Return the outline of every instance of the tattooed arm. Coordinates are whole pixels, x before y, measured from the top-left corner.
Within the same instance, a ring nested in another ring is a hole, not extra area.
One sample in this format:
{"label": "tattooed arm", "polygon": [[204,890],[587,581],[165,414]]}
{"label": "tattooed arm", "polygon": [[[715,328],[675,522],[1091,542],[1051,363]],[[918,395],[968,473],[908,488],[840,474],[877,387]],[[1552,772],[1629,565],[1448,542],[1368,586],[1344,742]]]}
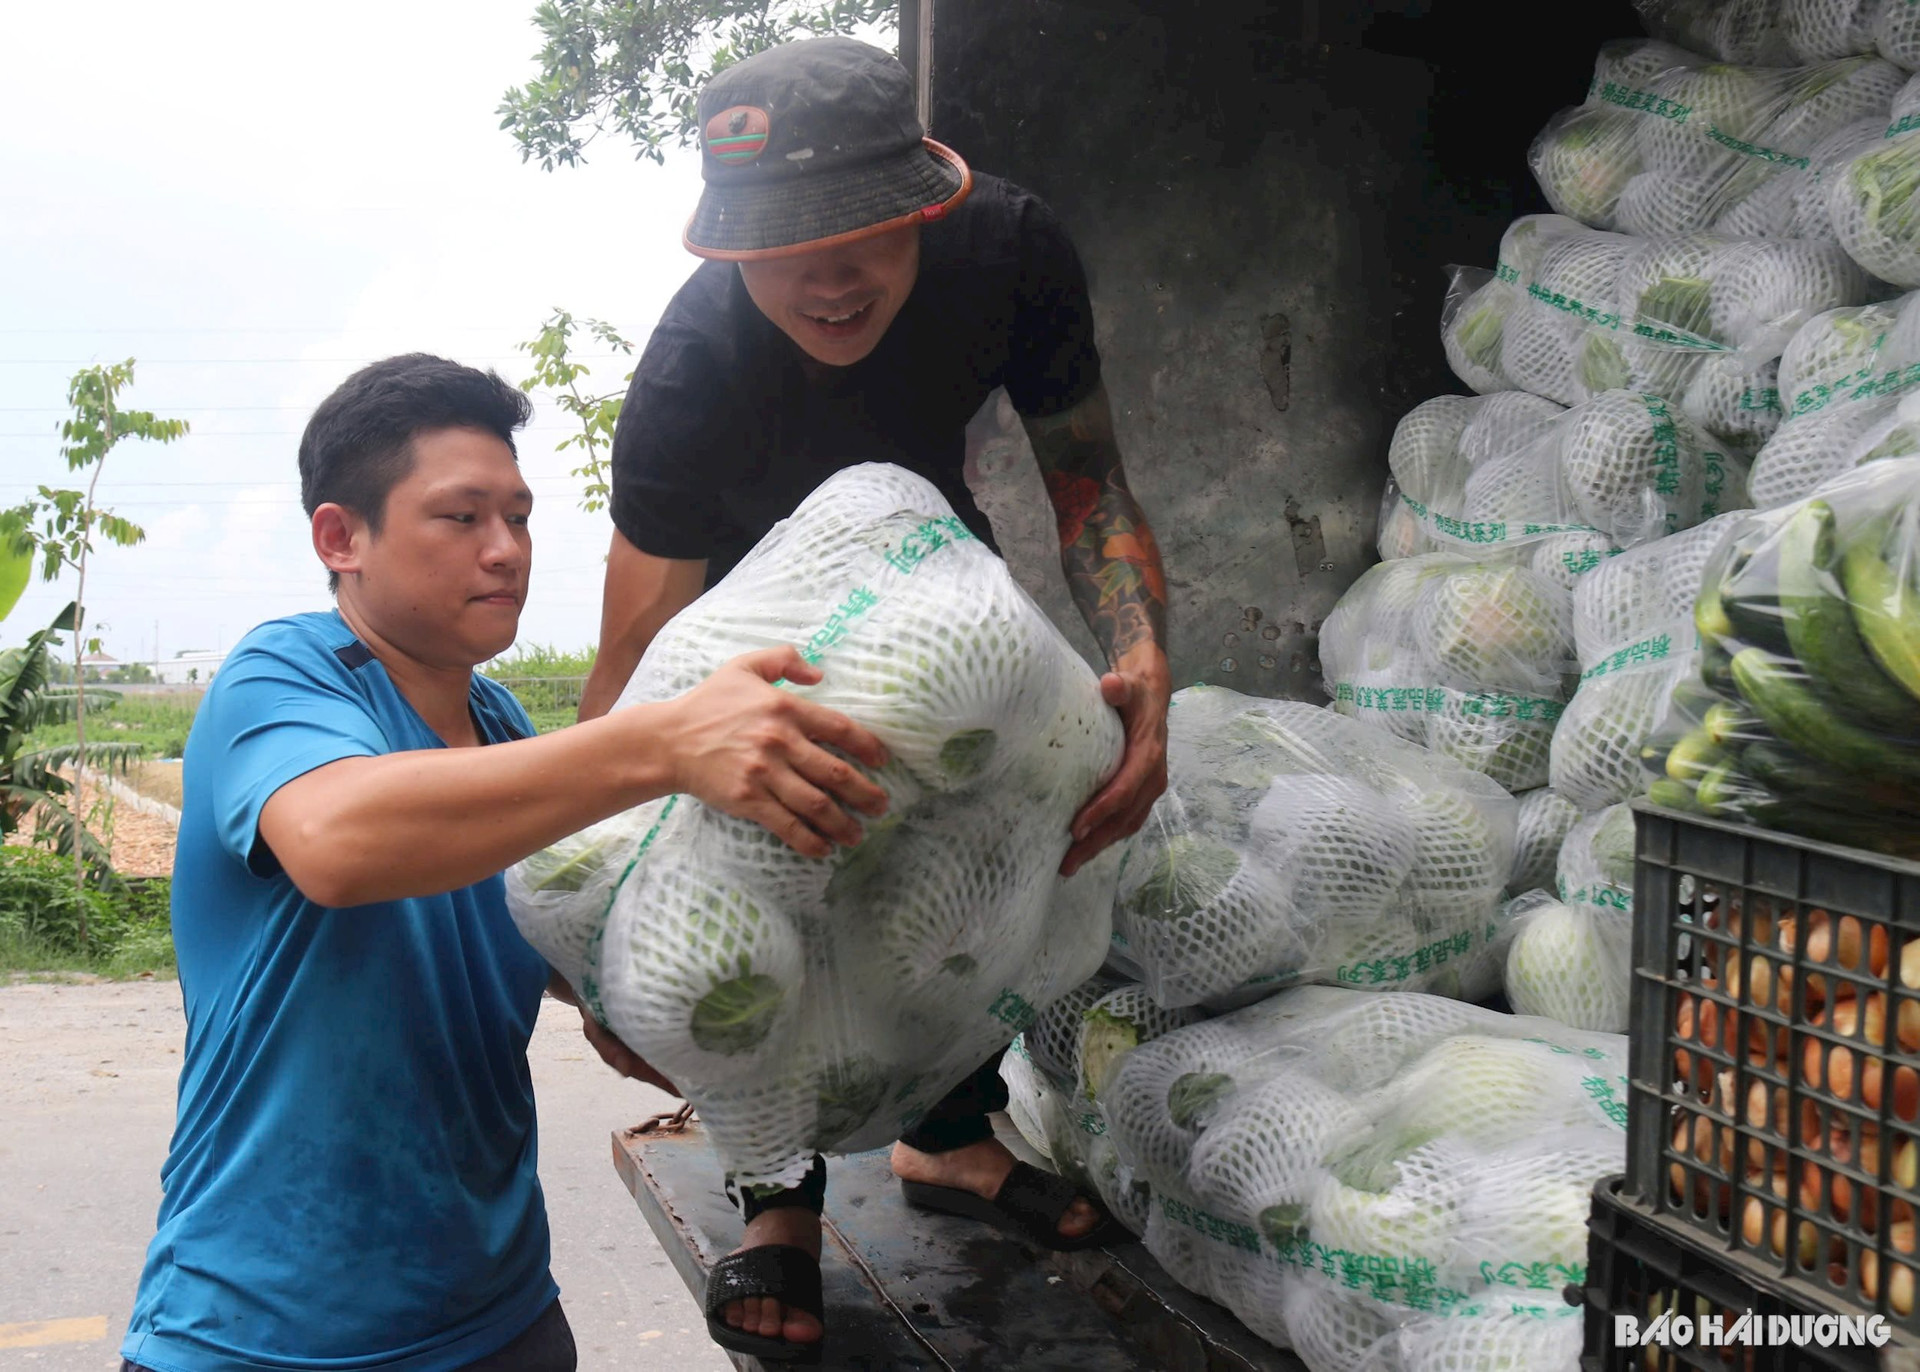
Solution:
{"label": "tattooed arm", "polygon": [[1108,398],[1102,385],[1074,407],[1053,417],[1022,419],[1055,510],[1063,565],[1071,593],[1112,667],[1100,682],[1104,698],[1122,714],[1127,746],[1120,768],[1073,820],[1073,842],[1060,870],[1068,876],[1108,845],[1137,831],[1166,785],[1166,716],[1171,687],[1165,648],[1165,583],[1158,551],[1150,526],[1128,487],[1116,441]]}

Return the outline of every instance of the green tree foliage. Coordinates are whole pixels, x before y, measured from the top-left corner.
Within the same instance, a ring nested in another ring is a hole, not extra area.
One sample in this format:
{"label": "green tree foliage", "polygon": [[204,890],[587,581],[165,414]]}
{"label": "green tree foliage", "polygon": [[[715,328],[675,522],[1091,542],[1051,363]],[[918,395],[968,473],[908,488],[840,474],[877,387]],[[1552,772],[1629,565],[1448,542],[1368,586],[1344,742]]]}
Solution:
{"label": "green tree foliage", "polygon": [[586,146],[609,131],[630,140],[640,156],[662,163],[664,147],[696,145],[696,96],[713,75],[747,56],[798,37],[865,32],[895,26],[896,0],[546,0],[535,10],[534,23],[544,38],[537,77],[507,91],[497,111],[527,160],[538,159],[544,169],[583,162]]}
{"label": "green tree foliage", "polygon": [[106,850],[87,830],[78,813],[75,786],[62,772],[80,762],[97,769],[123,768],[142,751],[134,744],[33,743],[29,735],[75,721],[84,699],[107,703],[119,698],[112,692],[89,687],[83,696],[79,687],[53,681],[54,649],[61,641],[59,635],[75,631],[77,607],[70,603],[50,625],[32,635],[24,646],[0,651],[0,844],[6,841],[29,815],[33,816],[37,841],[59,853],[74,855],[104,881],[112,881]]}
{"label": "green tree foliage", "polygon": [[575,331],[586,331],[610,349],[631,356],[634,345],[612,326],[595,318],[576,321],[568,311],[556,309],[533,340],[515,345],[534,359],[535,372],[519,384],[525,391],[547,391],[557,406],[577,422],[582,430],[559,441],[555,450],[575,448],[585,455],[583,463],[572,471],[585,482],[581,504],[589,513],[604,509],[610,496],[609,466],[612,438],[632,372],[628,371],[617,389],[594,395],[581,385],[590,377],[590,367],[572,360],[568,351]]}
{"label": "green tree foliage", "polygon": [[[185,420],[159,418],[149,411],[120,408],[119,396],[134,380],[134,360],[86,367],[71,378],[68,389],[69,417],[60,423],[61,452],[70,472],[86,475],[85,490],[40,485],[37,496],[0,515],[0,536],[11,553],[29,548],[40,561],[43,579],[53,582],[69,569],[76,574],[75,599],[69,609],[74,681],[82,680],[81,656],[90,648],[98,650],[98,641],[85,639],[85,589],[89,557],[96,549],[95,535],[119,546],[133,546],[145,538],[143,529],[98,504],[98,488],[105,460],[114,448],[129,438],[161,443],[175,442],[189,431]],[[85,888],[89,852],[76,789],[66,844],[73,854],[76,888]],[[76,735],[72,763],[91,761],[85,735],[86,693],[76,691],[71,702]]]}

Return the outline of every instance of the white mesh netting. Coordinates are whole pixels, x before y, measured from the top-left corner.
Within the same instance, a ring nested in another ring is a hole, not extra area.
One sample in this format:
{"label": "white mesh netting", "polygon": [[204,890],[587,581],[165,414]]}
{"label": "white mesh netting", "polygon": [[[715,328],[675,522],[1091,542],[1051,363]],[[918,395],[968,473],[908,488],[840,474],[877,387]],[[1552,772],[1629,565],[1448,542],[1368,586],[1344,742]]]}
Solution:
{"label": "white mesh netting", "polygon": [[1388,453],[1392,482],[1383,511],[1381,553],[1390,558],[1439,551],[1479,554],[1519,550],[1539,572],[1568,584],[1607,556],[1746,504],[1746,463],[1726,453],[1670,402],[1658,396],[1618,390],[1603,394],[1571,411],[1522,391],[1471,398],[1448,396],[1426,401],[1400,420]]}
{"label": "white mesh netting", "polygon": [[1920,287],[1920,204],[1913,195],[1920,181],[1920,78],[1916,77],[1896,101],[1882,138],[1872,142],[1860,140],[1852,156],[1837,172],[1824,177],[1825,207],[1835,236],[1848,253],[1874,275],[1904,288]]}
{"label": "white mesh netting", "polygon": [[1781,359],[1781,395],[1789,416],[1755,458],[1750,484],[1753,500],[1762,510],[1804,499],[1815,487],[1872,459],[1920,452],[1920,408],[1901,404],[1920,387],[1920,293],[1880,304],[1826,312],[1805,324],[1789,343]]}
{"label": "white mesh netting", "polygon": [[1637,0],[1649,33],[1719,61],[1773,67],[1875,53],[1908,70],[1920,68],[1920,17],[1910,0]]}
{"label": "white mesh netting", "polygon": [[1731,512],[1683,533],[1645,545],[1606,562],[1577,584],[1572,603],[1575,644],[1583,671],[1581,681],[1554,734],[1549,757],[1553,789],[1582,810],[1593,810],[1626,801],[1645,791],[1650,780],[1641,751],[1661,723],[1672,688],[1698,668],[1692,612],[1705,569],[1720,544],[1745,516],[1744,512]]}
{"label": "white mesh netting", "polygon": [[1908,72],[1890,61],[1861,55],[1802,58],[1811,65],[1792,67],[1737,65],[1724,58],[1709,59],[1658,40],[1625,40],[1602,48],[1585,103],[1556,116],[1536,138],[1529,157],[1535,176],[1555,211],[1596,227],[1651,238],[1715,229],[1751,237],[1784,236],[1791,227],[1782,210],[1791,205],[1773,185],[1781,176],[1807,169],[1822,142],[1849,125],[1876,118],[1884,124]]}
{"label": "white mesh netting", "polygon": [[1422,988],[1469,996],[1483,993],[1497,960],[1499,896],[1512,865],[1517,804],[1486,776],[1319,707],[1243,696],[1221,687],[1193,687],[1176,694],[1169,716],[1169,789],[1125,851],[1114,921],[1116,951],[1162,1005],[1230,1004],[1298,982],[1324,981],[1381,989]]}
{"label": "white mesh netting", "polygon": [[1580,817],[1580,809],[1549,787],[1541,787],[1517,796],[1519,806],[1515,860],[1507,882],[1507,890],[1517,895],[1538,887],[1550,886],[1554,881],[1561,848],[1569,831]]}
{"label": "white mesh netting", "polygon": [[803,693],[871,728],[893,757],[877,776],[892,804],[861,844],[825,860],[802,858],[761,829],[680,795],[639,808],[530,858],[508,873],[509,902],[521,930],[628,1046],[673,1078],[696,1106],[723,1161],[743,1184],[793,1181],[817,1151],[850,1151],[886,1143],[1051,1001],[1095,972],[1109,946],[1116,852],[1061,881],[1070,819],[1119,759],[1119,717],[1101,701],[1096,678],[994,555],[969,535],[930,482],[894,467],[866,464],[831,477],[722,581],[661,630],[615,708],[677,696],[740,652],[797,642],[826,675]]}
{"label": "white mesh netting", "polygon": [[1583,1276],[1590,1187],[1624,1159],[1626,1040],[1414,993],[1386,997],[1308,986],[1228,1015],[1163,1034],[1120,1059],[1101,1107],[1124,1174],[1150,1197],[1145,1243],[1177,1281],[1224,1304],[1264,1338],[1295,1349],[1314,1372],[1377,1372],[1504,1367],[1498,1356],[1526,1356],[1528,1372],[1566,1368],[1579,1344],[1579,1316],[1559,1294]]}
{"label": "white mesh netting", "polygon": [[1725,232],[1694,232],[1643,238],[1580,228],[1564,216],[1537,216],[1515,222],[1501,250],[1524,228],[1521,267],[1503,261],[1496,275],[1458,268],[1443,311],[1442,337],[1455,372],[1481,394],[1516,388],[1571,407],[1609,391],[1636,391],[1666,398],[1718,444],[1749,454],[1783,418],[1776,360],[1796,330],[1822,311],[1867,303],[1879,288],[1838,243],[1803,237],[1741,237]]}
{"label": "white mesh netting", "polygon": [[1627,1026],[1630,985],[1634,825],[1631,811],[1623,803],[1584,816],[1570,830],[1561,850],[1557,874],[1558,898],[1544,890],[1528,892],[1508,907],[1515,931],[1506,961],[1506,994],[1517,1013],[1542,1016],[1579,1029],[1623,1033]]}
{"label": "white mesh netting", "polygon": [[1326,686],[1337,710],[1483,772],[1512,792],[1547,784],[1550,737],[1565,703],[1572,669],[1571,598],[1564,582],[1510,562],[1436,553],[1377,564],[1354,583],[1322,626],[1321,659]]}

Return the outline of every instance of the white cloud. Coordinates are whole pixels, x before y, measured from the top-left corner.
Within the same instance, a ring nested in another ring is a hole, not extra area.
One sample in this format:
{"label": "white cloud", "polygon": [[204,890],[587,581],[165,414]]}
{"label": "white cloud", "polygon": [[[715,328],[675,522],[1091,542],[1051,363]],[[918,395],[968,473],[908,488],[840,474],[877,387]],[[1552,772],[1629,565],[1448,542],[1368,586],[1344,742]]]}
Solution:
{"label": "white cloud", "polygon": [[[230,644],[259,619],[328,603],[299,508],[295,448],[308,411],[359,363],[400,350],[432,350],[521,378],[525,364],[513,351],[555,306],[608,319],[640,343],[693,265],[678,236],[699,191],[697,159],[681,153],[659,168],[608,142],[586,167],[547,174],[523,163],[493,111],[504,89],[534,74],[533,1],[347,0],[318,12],[215,0],[180,7],[106,0],[86,7],[38,6],[10,16],[5,80],[0,80],[0,175],[10,206],[0,223],[0,344],[0,505],[20,500],[38,482],[70,484],[54,438],[68,376],[83,361],[139,358],[132,404],[191,420],[193,435],[168,448],[125,443],[108,460],[101,498],[149,529],[143,547],[101,553],[88,595],[116,655],[145,656],[158,626],[162,650]],[[551,452],[562,418],[543,405],[519,446],[537,496],[535,578],[522,640],[583,647],[597,635],[600,565],[611,525],[576,509],[575,457]],[[16,642],[73,595],[71,586],[34,586],[0,634]],[[87,60],[86,98],[76,98],[71,53]],[[594,379],[614,387],[626,367],[609,361]],[[48,111],[58,111],[58,142],[48,141]]]}

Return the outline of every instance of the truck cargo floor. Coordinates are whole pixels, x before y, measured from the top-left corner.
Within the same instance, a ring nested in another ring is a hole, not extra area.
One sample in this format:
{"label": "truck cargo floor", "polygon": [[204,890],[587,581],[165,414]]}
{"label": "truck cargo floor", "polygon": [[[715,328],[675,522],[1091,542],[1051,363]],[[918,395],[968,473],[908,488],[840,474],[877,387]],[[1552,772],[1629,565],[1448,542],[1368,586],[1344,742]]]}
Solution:
{"label": "truck cargo floor", "polygon": [[[902,1201],[884,1150],[830,1160],[823,1265],[828,1331],[822,1366],[863,1372],[1057,1369],[1078,1372],[1306,1372],[1297,1358],[1263,1343],[1222,1308],[1178,1287],[1139,1243],[1074,1254],[1049,1254],[974,1222],[910,1210]],[[613,1134],[614,1163],[657,1237],[697,1300],[701,1298],[710,1265],[738,1244],[742,1224],[722,1189],[718,1164],[697,1123],[678,1133]],[[1033,1154],[999,1116],[997,1131],[1016,1153],[1033,1161]],[[735,1357],[737,1365],[757,1372],[762,1363]]]}

